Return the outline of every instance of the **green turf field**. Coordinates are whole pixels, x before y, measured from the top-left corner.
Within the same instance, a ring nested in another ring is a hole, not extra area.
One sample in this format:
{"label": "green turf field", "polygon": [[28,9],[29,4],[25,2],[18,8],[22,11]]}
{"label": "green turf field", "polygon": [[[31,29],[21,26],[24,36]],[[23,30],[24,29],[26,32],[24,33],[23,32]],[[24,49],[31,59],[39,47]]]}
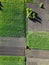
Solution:
{"label": "green turf field", "polygon": [[36,0],[27,0],[28,3],[32,3]]}
{"label": "green turf field", "polygon": [[24,16],[25,12],[25,5],[24,7],[25,3],[24,5],[24,0],[1,0],[2,6],[3,4],[2,10],[0,10],[0,36],[9,37],[24,37],[25,35],[25,14]]}
{"label": "green turf field", "polygon": [[48,49],[49,51],[49,32],[28,32],[27,35],[27,44],[30,48],[41,49],[46,49],[47,50]]}
{"label": "green turf field", "polygon": [[25,65],[25,57],[21,56],[0,56],[0,65]]}

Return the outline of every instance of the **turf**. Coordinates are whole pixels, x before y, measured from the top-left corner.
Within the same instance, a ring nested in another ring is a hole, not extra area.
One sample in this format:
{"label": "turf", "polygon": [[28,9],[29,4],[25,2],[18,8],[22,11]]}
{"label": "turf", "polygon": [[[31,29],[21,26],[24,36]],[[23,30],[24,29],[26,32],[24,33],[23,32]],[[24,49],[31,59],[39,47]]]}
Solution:
{"label": "turf", "polygon": [[38,49],[42,49],[49,50],[49,32],[31,32],[33,31],[27,33],[27,45],[31,48]]}
{"label": "turf", "polygon": [[27,0],[28,3],[32,3],[36,0]]}
{"label": "turf", "polygon": [[25,57],[21,56],[0,56],[0,65],[25,65]]}
{"label": "turf", "polygon": [[0,36],[3,37],[3,36],[6,37],[24,37],[25,35],[25,14],[24,16],[25,12],[25,7],[24,0],[1,0],[2,6],[3,4],[2,10],[0,10]]}

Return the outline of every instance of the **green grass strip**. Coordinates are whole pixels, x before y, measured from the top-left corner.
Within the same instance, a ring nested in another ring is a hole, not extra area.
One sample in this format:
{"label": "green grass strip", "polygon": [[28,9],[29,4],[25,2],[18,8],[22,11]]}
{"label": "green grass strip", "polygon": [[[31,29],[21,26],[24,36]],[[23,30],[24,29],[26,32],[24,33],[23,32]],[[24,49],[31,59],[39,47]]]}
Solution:
{"label": "green grass strip", "polygon": [[0,65],[25,65],[25,57],[23,56],[0,56]]}
{"label": "green grass strip", "polygon": [[36,0],[27,0],[28,3],[32,3]]}
{"label": "green grass strip", "polygon": [[0,9],[0,36],[3,37],[24,37],[25,35],[25,17],[24,13],[25,15],[24,9],[25,11],[24,7],[25,9],[24,0],[1,0],[2,6],[3,4],[2,10],[3,8],[2,12]]}
{"label": "green grass strip", "polygon": [[48,49],[49,51],[49,32],[31,32],[33,31],[27,33],[27,44],[30,48],[41,49],[46,49],[47,50]]}

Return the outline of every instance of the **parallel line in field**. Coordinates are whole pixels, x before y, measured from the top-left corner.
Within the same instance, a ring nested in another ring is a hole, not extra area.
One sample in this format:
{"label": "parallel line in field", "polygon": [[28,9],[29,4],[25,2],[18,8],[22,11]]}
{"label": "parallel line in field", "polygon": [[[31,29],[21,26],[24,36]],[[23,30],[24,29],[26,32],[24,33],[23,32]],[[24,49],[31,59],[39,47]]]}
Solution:
{"label": "parallel line in field", "polygon": [[32,49],[30,50],[26,50],[25,53],[26,51],[25,55],[26,53],[26,57],[31,58],[38,58],[45,59],[49,59],[49,50],[38,50]]}
{"label": "parallel line in field", "polygon": [[13,55],[20,56],[24,56],[25,52],[23,47],[0,47],[0,55]]}

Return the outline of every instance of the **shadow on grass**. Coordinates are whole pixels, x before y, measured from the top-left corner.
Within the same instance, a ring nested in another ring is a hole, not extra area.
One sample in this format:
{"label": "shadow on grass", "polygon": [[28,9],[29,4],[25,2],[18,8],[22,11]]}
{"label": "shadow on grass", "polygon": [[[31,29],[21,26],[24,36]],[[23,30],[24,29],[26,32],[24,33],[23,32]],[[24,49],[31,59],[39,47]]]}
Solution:
{"label": "shadow on grass", "polygon": [[[28,18],[35,23],[37,22],[41,24],[42,22],[41,18],[40,18],[36,12],[32,12],[31,15],[31,17]],[[35,18],[31,18],[32,16],[33,13],[35,13]]]}
{"label": "shadow on grass", "polygon": [[0,11],[3,11],[3,8],[0,7]]}
{"label": "shadow on grass", "polygon": [[29,46],[26,46],[26,49],[29,49]]}
{"label": "shadow on grass", "polygon": [[40,8],[45,9],[44,7],[44,3]]}
{"label": "shadow on grass", "polygon": [[2,4],[0,0],[0,10],[2,11],[4,6]]}

